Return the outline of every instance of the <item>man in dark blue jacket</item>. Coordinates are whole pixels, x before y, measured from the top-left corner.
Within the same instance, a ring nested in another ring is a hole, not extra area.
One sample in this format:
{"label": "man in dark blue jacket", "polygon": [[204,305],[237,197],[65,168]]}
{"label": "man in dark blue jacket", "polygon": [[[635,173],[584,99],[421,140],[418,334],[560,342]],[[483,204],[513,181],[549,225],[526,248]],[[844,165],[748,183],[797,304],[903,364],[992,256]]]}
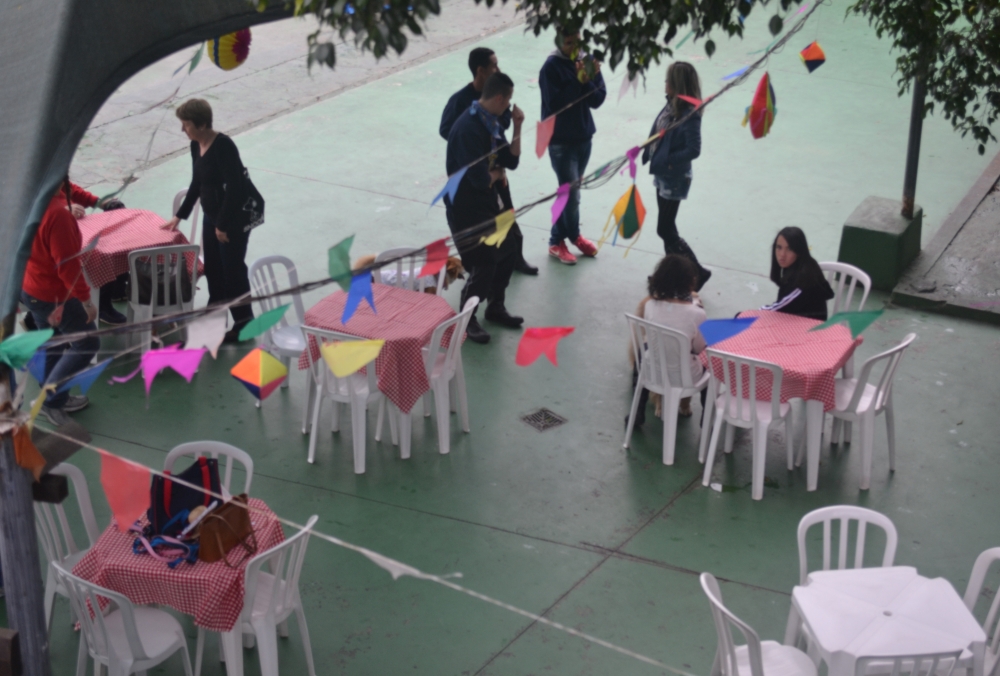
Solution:
{"label": "man in dark blue jacket", "polygon": [[[461,114],[466,113],[474,101],[479,99],[486,81],[493,74],[499,72],[498,61],[493,50],[483,47],[477,47],[469,53],[468,66],[474,77],[473,81],[451,96],[443,111],[439,131],[440,135],[447,141],[452,127]],[[515,271],[528,275],[538,275],[538,268],[527,263],[523,256],[523,252],[519,249],[515,266]],[[506,209],[514,208],[508,183],[504,182],[497,186]],[[511,112],[507,109],[501,118],[501,125],[505,130],[510,126]],[[520,235],[520,229],[515,222],[513,229]]]}
{"label": "man in dark blue jacket", "polygon": [[[498,192],[499,184],[506,181],[506,169],[517,169],[520,153],[520,137],[524,114],[516,105],[512,110],[513,140],[508,144],[499,118],[509,109],[513,91],[513,81],[503,73],[494,73],[486,82],[480,99],[472,104],[467,112],[459,116],[449,133],[446,164],[448,176],[468,167],[452,200],[446,195],[445,200],[448,223],[468,276],[461,298],[462,307],[470,296],[476,296],[488,303],[485,319],[513,328],[520,328],[524,318],[510,315],[505,306],[505,291],[514,268],[522,237],[512,229],[499,248],[481,243],[480,238],[490,232],[462,233],[472,228],[488,223],[507,209]],[[467,329],[467,336],[475,342],[488,343],[490,335],[479,325],[474,312]]]}
{"label": "man in dark blue jacket", "polygon": [[[591,139],[596,130],[591,110],[600,107],[606,98],[605,82],[600,72],[600,64],[588,55],[581,55],[578,50],[579,32],[574,30],[560,29],[557,38],[557,48],[547,59],[540,72],[539,79],[542,101],[542,120],[557,112],[553,135],[548,148],[551,162],[560,185],[575,182],[585,173],[591,150]],[[579,215],[580,193],[579,188],[573,188],[564,211],[551,230],[549,254],[565,264],[575,264],[577,259],[567,248],[566,239],[575,244],[584,256],[594,257],[598,251],[593,243],[580,235]]]}

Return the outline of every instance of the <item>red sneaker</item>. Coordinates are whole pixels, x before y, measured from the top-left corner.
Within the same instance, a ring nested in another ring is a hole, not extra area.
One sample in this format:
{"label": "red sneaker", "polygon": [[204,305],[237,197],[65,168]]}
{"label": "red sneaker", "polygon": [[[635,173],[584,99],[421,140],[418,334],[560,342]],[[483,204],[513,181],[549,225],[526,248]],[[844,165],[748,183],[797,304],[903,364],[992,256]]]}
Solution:
{"label": "red sneaker", "polygon": [[589,257],[596,257],[598,251],[595,244],[582,236],[579,236],[574,243],[584,256]]}
{"label": "red sneaker", "polygon": [[561,242],[557,245],[553,245],[549,247],[549,254],[557,259],[561,262],[568,265],[576,265],[577,259],[568,249],[565,242]]}

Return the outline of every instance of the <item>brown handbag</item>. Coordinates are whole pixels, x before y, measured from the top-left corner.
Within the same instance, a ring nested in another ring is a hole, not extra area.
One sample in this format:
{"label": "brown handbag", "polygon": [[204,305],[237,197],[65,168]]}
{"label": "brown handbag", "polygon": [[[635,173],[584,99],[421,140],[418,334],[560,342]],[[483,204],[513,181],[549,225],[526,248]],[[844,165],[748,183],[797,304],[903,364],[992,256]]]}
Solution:
{"label": "brown handbag", "polygon": [[[258,548],[247,505],[248,498],[245,493],[232,498],[221,507],[206,515],[199,526],[199,545],[198,560],[210,563],[222,560],[230,567],[238,567],[257,553]],[[238,560],[232,561],[230,554],[235,548],[240,554]]]}

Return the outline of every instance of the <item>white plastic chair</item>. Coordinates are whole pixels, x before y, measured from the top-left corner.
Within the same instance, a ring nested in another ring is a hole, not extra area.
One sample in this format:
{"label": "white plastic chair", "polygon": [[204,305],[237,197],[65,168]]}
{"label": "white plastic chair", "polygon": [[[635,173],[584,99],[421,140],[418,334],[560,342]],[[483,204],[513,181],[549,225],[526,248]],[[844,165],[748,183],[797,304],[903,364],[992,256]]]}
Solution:
{"label": "white plastic chair", "polygon": [[[133,673],[144,673],[163,662],[175,653],[181,650],[185,675],[192,676],[192,670],[184,631],[177,619],[164,610],[143,606],[135,607],[127,597],[77,577],[61,564],[55,562],[54,566],[59,583],[66,589],[75,613],[80,622],[81,630],[78,653],[77,676],[84,676],[88,654],[95,663],[94,674],[99,674],[102,665],[108,668],[109,676],[126,676]],[[99,611],[99,596],[110,600],[115,607],[110,606],[103,613]],[[91,608],[98,612],[91,613]]]}
{"label": "white plastic chair", "polygon": [[[289,258],[278,255],[259,258],[252,263],[249,269],[249,276],[254,296],[274,296],[257,301],[262,314],[287,303],[286,296],[275,296],[285,289],[298,287],[299,283],[295,265]],[[301,329],[304,322],[304,308],[300,293],[296,292],[289,294],[295,315],[295,322],[289,321],[287,311],[278,323],[263,334],[261,338],[261,346],[280,359],[291,375],[291,360],[299,358],[307,345]],[[289,377],[281,384],[281,388],[287,388],[289,384]],[[303,419],[303,428],[307,423],[307,412]],[[283,276],[287,281],[287,285],[283,284]],[[278,269],[283,267],[284,275]],[[259,399],[256,405],[260,407]]]}
{"label": "white plastic chair", "polygon": [[50,469],[49,474],[65,476],[72,482],[80,514],[89,544],[83,549],[78,548],[70,527],[63,504],[54,504],[34,501],[35,522],[38,538],[48,563],[44,597],[46,627],[51,631],[52,616],[56,594],[68,596],[67,590],[59,584],[54,565],[60,563],[69,569],[73,568],[96,542],[100,535],[91,503],[87,481],[82,471],[75,466],[67,463],[62,463]]}
{"label": "white plastic chair", "polygon": [[[718,647],[710,676],[798,676],[816,676],[817,669],[808,655],[794,647],[783,645],[775,641],[761,641],[757,633],[724,606],[718,583],[713,574],[701,573],[700,580],[703,591],[708,598],[718,638]],[[732,634],[732,625],[740,631],[747,642],[743,645],[735,645]]]}
{"label": "white plastic chair", "polygon": [[168,452],[164,462],[164,472],[172,472],[174,464],[181,458],[188,458],[195,459],[202,456],[210,457],[220,461],[220,482],[223,495],[227,497],[234,495],[231,491],[231,481],[233,469],[237,464],[241,465],[245,475],[244,489],[238,493],[249,494],[253,476],[254,466],[253,460],[247,452],[225,443],[217,441],[196,441],[182,444],[175,447]]}
{"label": "white plastic chair", "polygon": [[[191,227],[191,233],[188,241],[193,244],[199,242],[196,238],[198,229],[200,210],[200,200],[196,200],[190,215]],[[187,194],[187,189],[183,189],[176,194],[174,198],[171,213],[175,217]]]}
{"label": "white plastic chair", "polygon": [[867,530],[869,525],[876,526],[884,531],[886,540],[881,566],[888,567],[893,565],[898,539],[897,531],[891,519],[881,513],[862,507],[846,505],[833,505],[809,512],[800,521],[797,532],[800,574],[799,585],[806,585],[809,570],[806,540],[807,533],[814,525],[823,524],[823,557],[821,570],[831,570],[831,523],[838,521],[839,538],[837,549],[837,569],[848,569],[849,531],[851,522],[857,522],[854,550],[853,568],[862,568]]}
{"label": "white plastic chair", "polygon": [[[376,273],[380,273],[382,267],[393,265],[395,269],[395,275],[392,281],[393,286],[413,291],[423,292],[431,283],[427,277],[418,277],[422,265],[417,265],[417,257],[409,254],[419,253],[423,248],[405,247],[398,247],[383,251],[376,255],[374,263]],[[444,294],[444,284],[447,272],[446,267],[442,267],[436,277],[436,295]],[[382,283],[380,274],[376,277],[376,281]],[[385,263],[394,259],[398,259],[391,263]]]}
{"label": "white plastic chair", "polygon": [[[1000,659],[1000,594],[994,593],[982,626],[987,638],[984,665],[983,676],[992,676],[997,670]],[[974,614],[977,602],[983,594],[984,583],[988,572],[994,563],[1000,560],[1000,547],[984,550],[977,558],[973,567],[963,600],[970,612]],[[969,664],[960,664],[968,669],[972,666],[971,660]]]}
{"label": "white plastic chair", "polygon": [[958,663],[962,651],[955,652],[913,655],[902,655],[891,658],[883,657],[859,657],[856,662],[855,676],[950,676]]}
{"label": "white plastic chair", "polygon": [[[339,378],[334,375],[321,356],[314,361],[311,349],[306,352],[315,396],[311,397],[312,413],[308,457],[308,463],[314,463],[319,416],[324,400],[330,400],[333,404],[331,432],[339,431],[340,404],[349,404],[351,411],[355,474],[365,473],[365,462],[367,427],[367,410],[369,405],[379,402],[383,397],[382,391],[378,390],[374,363],[368,365],[365,374],[358,372],[344,378]],[[361,339],[355,336],[312,327],[304,326],[303,330],[307,339],[314,338],[318,347],[329,341],[356,341]]]}
{"label": "white plastic chair", "polygon": [[[725,380],[720,386],[710,367],[712,382],[709,392],[719,393],[714,403],[714,423],[703,476],[703,486],[709,486],[720,432],[723,424],[728,424],[725,440],[725,453],[731,452],[735,427],[751,429],[753,438],[752,465],[752,499],[762,500],[768,431],[775,423],[782,421],[785,425],[786,450],[788,469],[793,469],[794,461],[792,408],[789,403],[780,403],[780,396],[783,373],[781,366],[708,348],[706,352],[711,365],[721,360]],[[757,400],[757,371],[768,371],[772,379],[770,400]],[[748,399],[741,395],[744,391],[748,392]]]}
{"label": "white plastic chair", "polygon": [[[874,437],[874,421],[877,416],[884,413],[886,419],[890,472],[895,470],[895,449],[894,416],[892,405],[892,392],[893,378],[904,350],[916,339],[916,333],[910,333],[896,346],[865,361],[857,378],[840,378],[835,381],[835,409],[829,412],[834,418],[831,439],[832,444],[840,443],[841,423],[859,422],[862,456],[860,487],[864,491],[870,487]],[[879,364],[884,362],[884,367],[879,377],[873,374]],[[849,432],[845,429],[845,441],[849,441]]]}
{"label": "white plastic chair", "polygon": [[[862,311],[869,294],[871,286],[871,279],[869,275],[859,268],[849,264],[838,262],[820,262],[819,267],[825,274],[827,279],[835,293],[831,315],[838,312],[855,311]],[[860,285],[860,300],[856,309],[852,309],[851,305],[857,285]]]}
{"label": "white plastic chair", "polygon": [[664,426],[663,441],[663,464],[670,465],[674,463],[679,401],[683,398],[691,396],[706,388],[711,374],[706,370],[696,381],[691,372],[691,339],[681,332],[626,313],[634,355],[639,361],[639,373],[628,420],[623,447],[628,449],[643,388],[663,396],[662,413]]}
{"label": "white plastic chair", "polygon": [[[154,317],[179,312],[187,312],[194,309],[198,271],[195,264],[190,272],[190,299],[184,302],[182,291],[182,279],[181,266],[188,266],[188,253],[197,259],[200,247],[194,244],[154,247],[134,250],[129,255],[131,295],[127,308],[127,318],[129,323],[148,320]],[[149,258],[151,263],[151,290],[149,304],[140,304],[139,299],[139,287],[136,263],[141,258]],[[147,329],[130,335],[136,335],[142,346],[142,351],[149,349],[151,340],[151,329]],[[164,274],[164,282],[162,290],[158,281],[160,277],[159,270],[165,267],[167,271],[173,269],[174,275]],[[171,287],[174,293],[174,303],[170,303]]]}

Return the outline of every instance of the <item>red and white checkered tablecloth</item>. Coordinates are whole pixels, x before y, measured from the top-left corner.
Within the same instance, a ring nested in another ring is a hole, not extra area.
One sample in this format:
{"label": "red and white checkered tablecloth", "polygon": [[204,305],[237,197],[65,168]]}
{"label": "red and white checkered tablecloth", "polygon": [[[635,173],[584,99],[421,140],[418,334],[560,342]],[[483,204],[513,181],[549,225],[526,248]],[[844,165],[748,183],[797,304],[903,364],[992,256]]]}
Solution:
{"label": "red and white checkered tablecloth", "polygon": [[[91,284],[98,288],[112,281],[118,276],[129,272],[128,256],[134,250],[152,247],[185,244],[190,243],[180,231],[170,231],[159,228],[166,222],[162,217],[152,212],[138,209],[119,209],[87,216],[77,221],[85,247],[99,233],[100,238],[95,249],[83,255],[83,265]],[[188,267],[192,269],[194,256],[188,256]],[[199,263],[199,273],[203,269]]]}
{"label": "red and white checkered tablecloth", "polygon": [[[381,284],[372,284],[377,313],[373,313],[366,301],[362,301],[358,309],[345,326],[340,321],[348,294],[340,291],[326,297],[306,312],[304,325],[344,333],[367,339],[378,339],[386,341],[375,363],[379,389],[403,412],[408,412],[430,388],[421,348],[427,345],[436,326],[457,315],[447,301],[439,296],[411,291]],[[310,340],[310,353],[314,361],[319,359],[319,352],[314,340]],[[309,368],[309,356],[304,352],[299,361],[299,369]]]}
{"label": "red and white checkered tablecloth", "polygon": [[[224,561],[209,563],[199,561],[192,565],[183,562],[173,569],[146,554],[134,554],[132,548],[137,533],[121,533],[113,523],[105,531],[91,550],[77,563],[72,572],[79,577],[124,595],[137,605],[159,604],[168,606],[193,617],[196,625],[210,631],[225,632],[234,627],[243,609],[245,564],[237,568],[229,568]],[[263,501],[250,497],[249,504],[259,553],[278,545],[285,540],[281,524]]]}
{"label": "red and white checkered tablecloth", "polygon": [[[782,404],[796,398],[821,401],[826,412],[835,408],[835,377],[864,339],[852,339],[850,331],[845,325],[836,325],[817,332],[808,332],[820,321],[777,312],[756,310],[741,313],[740,318],[757,317],[756,321],[746,330],[711,347],[721,351],[777,364],[784,369],[780,397]],[[757,399],[770,401],[772,382],[770,372],[757,371]],[[721,383],[724,375],[721,362],[713,359],[712,370]],[[748,376],[744,372],[744,397],[748,397]],[[707,353],[701,353],[702,364],[708,365]],[[735,373],[731,372],[731,382],[735,385]]]}

